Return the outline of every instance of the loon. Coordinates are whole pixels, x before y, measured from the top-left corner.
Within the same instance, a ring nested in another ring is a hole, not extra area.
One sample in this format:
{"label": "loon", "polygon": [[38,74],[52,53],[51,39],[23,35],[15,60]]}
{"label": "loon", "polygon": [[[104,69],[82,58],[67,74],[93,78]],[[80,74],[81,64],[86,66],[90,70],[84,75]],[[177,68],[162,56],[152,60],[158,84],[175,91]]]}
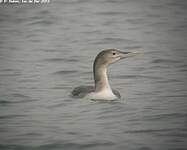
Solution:
{"label": "loon", "polygon": [[107,67],[111,64],[125,58],[134,56],[140,53],[138,52],[123,52],[116,49],[108,49],[101,51],[96,57],[93,66],[93,72],[94,76],[95,86],[81,86],[74,88],[72,92],[71,93],[72,97],[77,98],[81,98],[85,97],[92,100],[113,100],[120,99],[121,97],[119,92],[118,91],[111,88],[108,80],[107,71]]}

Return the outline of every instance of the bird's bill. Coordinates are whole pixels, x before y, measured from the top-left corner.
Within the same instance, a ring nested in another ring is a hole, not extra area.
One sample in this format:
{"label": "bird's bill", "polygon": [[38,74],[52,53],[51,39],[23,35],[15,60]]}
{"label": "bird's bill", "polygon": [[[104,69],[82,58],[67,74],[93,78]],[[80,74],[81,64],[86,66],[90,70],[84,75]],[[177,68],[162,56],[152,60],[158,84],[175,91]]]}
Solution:
{"label": "bird's bill", "polygon": [[120,52],[120,57],[121,59],[135,56],[141,54],[140,52]]}

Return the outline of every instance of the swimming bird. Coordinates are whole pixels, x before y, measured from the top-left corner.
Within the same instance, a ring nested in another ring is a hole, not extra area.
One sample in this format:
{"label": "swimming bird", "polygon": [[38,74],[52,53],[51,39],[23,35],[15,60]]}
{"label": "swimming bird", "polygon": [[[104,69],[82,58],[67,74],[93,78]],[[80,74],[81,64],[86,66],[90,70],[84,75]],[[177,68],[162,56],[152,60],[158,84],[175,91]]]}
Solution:
{"label": "swimming bird", "polygon": [[77,98],[81,98],[85,97],[94,100],[111,100],[120,99],[121,97],[119,92],[118,91],[111,88],[108,80],[107,71],[107,67],[111,64],[116,62],[122,59],[134,56],[140,53],[136,52],[123,52],[116,49],[108,49],[101,51],[96,57],[93,66],[93,72],[95,84],[95,86],[81,86],[74,88],[74,89],[71,94],[73,97]]}

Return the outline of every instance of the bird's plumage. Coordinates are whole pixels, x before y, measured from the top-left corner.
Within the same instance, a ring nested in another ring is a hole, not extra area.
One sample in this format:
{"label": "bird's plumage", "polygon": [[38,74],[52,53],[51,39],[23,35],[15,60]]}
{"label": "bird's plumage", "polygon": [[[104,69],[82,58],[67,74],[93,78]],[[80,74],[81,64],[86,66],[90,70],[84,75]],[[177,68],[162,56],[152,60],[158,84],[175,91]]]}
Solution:
{"label": "bird's plumage", "polygon": [[107,66],[121,59],[129,57],[134,56],[135,53],[129,52],[122,52],[118,50],[114,49],[108,49],[100,52],[96,57],[93,64],[93,72],[94,76],[95,86],[80,86],[75,88],[72,92],[72,96],[78,98],[82,98],[87,96],[91,99],[96,99],[113,100],[121,97],[119,92],[118,91],[111,88],[109,83],[107,73]]}
{"label": "bird's plumage", "polygon": [[[75,88],[74,88],[71,94],[71,96],[77,98],[81,98],[85,97],[88,93],[94,92],[95,89],[94,86],[80,86]],[[121,98],[121,95],[120,94],[117,90],[113,89],[112,88],[112,92],[118,97],[116,98]]]}

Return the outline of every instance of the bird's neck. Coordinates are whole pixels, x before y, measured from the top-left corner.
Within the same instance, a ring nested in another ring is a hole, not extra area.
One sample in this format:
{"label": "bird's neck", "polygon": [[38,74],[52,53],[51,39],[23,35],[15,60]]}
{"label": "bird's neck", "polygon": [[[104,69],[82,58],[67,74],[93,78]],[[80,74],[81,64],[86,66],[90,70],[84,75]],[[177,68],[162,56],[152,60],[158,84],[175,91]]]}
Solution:
{"label": "bird's neck", "polygon": [[94,72],[95,88],[95,92],[109,91],[112,92],[108,79],[107,72],[107,66],[103,64],[104,65],[100,65],[96,64],[94,66]]}

